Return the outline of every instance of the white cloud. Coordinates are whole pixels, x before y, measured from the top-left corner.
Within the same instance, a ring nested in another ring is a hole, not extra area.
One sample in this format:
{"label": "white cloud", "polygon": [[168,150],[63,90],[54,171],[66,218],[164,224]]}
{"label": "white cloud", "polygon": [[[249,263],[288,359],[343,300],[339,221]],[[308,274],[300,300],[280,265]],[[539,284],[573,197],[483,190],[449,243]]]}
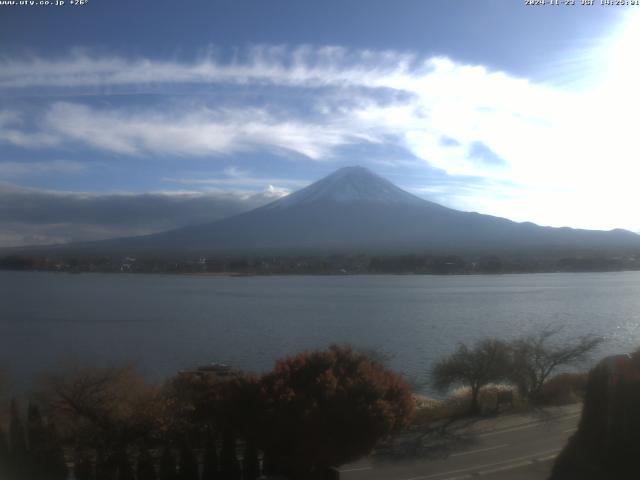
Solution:
{"label": "white cloud", "polygon": [[[532,151],[528,144],[540,144],[536,139],[556,129],[558,113],[567,108],[566,92],[561,92],[479,66],[463,65],[443,57],[420,59],[413,55],[390,52],[352,51],[336,47],[314,48],[306,46],[295,49],[280,47],[257,47],[248,51],[244,59],[225,63],[207,57],[195,63],[165,62],[94,57],[81,53],[55,61],[32,59],[28,61],[5,60],[0,76],[0,88],[56,85],[82,87],[157,84],[169,86],[176,83],[237,84],[250,88],[258,84],[302,88],[329,87],[329,93],[311,92],[306,101],[312,103],[320,117],[314,122],[292,111],[277,117],[261,107],[214,110],[204,108],[183,112],[152,110],[134,113],[123,110],[98,110],[72,103],[56,103],[46,115],[46,131],[51,134],[84,142],[95,147],[129,155],[144,153],[171,153],[189,155],[227,154],[258,148],[273,148],[297,153],[313,159],[329,158],[338,146],[366,141],[399,144],[416,156],[453,175],[513,175],[531,177],[529,158],[522,156],[522,150]],[[512,169],[511,174],[498,169],[488,172],[468,155],[471,145],[480,141],[507,162]],[[381,101],[381,90],[403,93],[402,98]],[[455,138],[459,143],[456,148],[442,144],[441,137]]]}
{"label": "white cloud", "polygon": [[[243,60],[224,63],[208,58],[192,63],[167,62],[94,57],[81,53],[59,60],[5,61],[0,74],[0,88],[36,86],[55,85],[75,87],[189,83],[232,83],[251,87],[257,84],[302,88],[328,87],[327,91],[310,93],[305,100],[314,107],[319,117],[312,120],[292,111],[276,115],[263,107],[249,106],[215,110],[204,108],[180,112],[157,109],[132,112],[125,109],[99,109],[68,102],[55,103],[45,117],[45,134],[54,135],[60,141],[70,139],[122,154],[166,153],[184,155],[226,155],[242,151],[267,148],[296,153],[315,160],[330,157],[338,146],[362,142],[400,145],[416,156],[452,175],[475,175],[519,181],[539,176],[536,166],[543,156],[553,161],[540,138],[544,137],[556,144],[561,143],[558,130],[564,112],[576,104],[567,93],[478,66],[464,65],[443,57],[420,59],[412,55],[390,52],[352,51],[336,47],[312,48],[259,47],[249,51]],[[504,160],[508,168],[495,168],[489,171],[469,154],[471,146],[480,142]],[[459,144],[454,147],[442,144],[442,137],[454,138]],[[403,93],[399,98],[384,98],[384,91]]]}
{"label": "white cloud", "polygon": [[422,63],[418,68],[425,71],[430,68],[431,60],[421,61],[413,55],[394,52],[355,51],[337,47],[316,48],[305,46],[294,49],[284,47],[258,46],[246,51],[242,58],[226,63],[207,56],[195,62],[158,61],[146,59],[126,59],[119,57],[97,57],[78,49],[68,57],[55,60],[46,60],[41,58],[19,59],[5,58],[0,61],[0,89],[20,89],[37,87],[50,88],[104,87],[172,84],[210,84],[229,83],[242,85],[260,83],[265,84],[320,87],[328,86],[364,85],[376,88],[387,87],[392,83],[401,88],[411,81],[412,69],[418,61]]}
{"label": "white cloud", "polygon": [[20,147],[29,148],[37,148],[56,146],[60,140],[53,135],[42,132],[30,132],[24,129],[24,120],[21,114],[17,112],[9,110],[0,110],[0,144],[6,143]]}
{"label": "white cloud", "polygon": [[336,125],[307,123],[303,121],[278,119],[262,109],[251,108],[215,110],[204,108],[186,112],[163,112],[155,110],[133,113],[123,109],[117,110],[96,109],[76,103],[59,102],[52,105],[44,118],[44,129],[62,139],[78,141],[93,147],[121,154],[131,155],[148,154],[170,154],[199,156],[210,155],[228,155],[233,153],[266,148],[296,153],[317,160],[329,157],[335,147],[359,140],[366,140],[366,136],[340,128]]}
{"label": "white cloud", "polygon": [[[298,98],[312,116],[273,101],[212,109],[205,106],[192,109],[163,105],[142,109],[93,107],[81,103],[59,102],[51,106],[33,137],[11,113],[0,114],[0,141],[30,147],[76,142],[123,155],[173,154],[180,156],[212,156],[267,149],[317,160],[338,156],[338,147],[366,142],[402,148],[428,164],[456,177],[471,176],[485,179],[487,188],[452,193],[453,206],[547,224],[605,228],[617,226],[638,227],[632,207],[640,201],[637,185],[640,138],[635,131],[638,97],[635,93],[640,64],[631,53],[621,56],[620,51],[633,52],[633,21],[610,42],[612,54],[601,83],[587,90],[573,91],[520,78],[476,65],[465,65],[443,57],[423,58],[396,52],[353,51],[336,47],[316,48],[256,47],[227,63],[208,56],[194,62],[163,61],[96,56],[82,51],[58,60],[0,60],[0,89],[15,91],[31,88],[118,89],[135,92],[137,87],[154,86],[169,94],[176,85],[210,85],[232,84],[250,90],[258,86],[296,89],[306,94]],[[229,172],[225,178],[193,180],[192,184],[240,185],[247,172]],[[473,153],[478,144],[499,161],[487,163]],[[189,178],[174,181],[189,184]]]}

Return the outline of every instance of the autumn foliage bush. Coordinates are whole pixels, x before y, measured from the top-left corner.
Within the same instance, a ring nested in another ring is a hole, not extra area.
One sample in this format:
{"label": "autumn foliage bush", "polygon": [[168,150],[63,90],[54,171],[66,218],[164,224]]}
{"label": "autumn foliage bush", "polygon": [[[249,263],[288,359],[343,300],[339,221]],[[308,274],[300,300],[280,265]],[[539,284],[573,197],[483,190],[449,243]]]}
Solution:
{"label": "autumn foliage bush", "polygon": [[[325,350],[304,352],[278,361],[272,371],[260,376],[233,371],[221,376],[203,369],[181,372],[160,386],[149,384],[131,368],[80,368],[48,377],[37,397],[43,406],[48,420],[58,424],[68,460],[75,463],[74,472],[80,480],[106,475],[110,478],[133,478],[134,470],[140,478],[151,478],[154,471],[164,478],[174,478],[177,472],[186,480],[199,478],[200,469],[210,478],[255,480],[262,472],[283,475],[290,480],[320,478],[328,469],[358,458],[370,452],[381,439],[408,426],[413,418],[414,402],[410,388],[401,377],[370,356],[346,346],[332,346]],[[11,452],[6,447],[9,436],[0,429],[0,473],[18,453],[17,442],[13,440]]]}
{"label": "autumn foliage bush", "polygon": [[368,356],[349,347],[335,345],[326,350],[306,352],[277,361],[274,371],[261,378],[262,394],[265,404],[265,425],[262,443],[267,454],[286,470],[286,474],[293,478],[312,478],[326,468],[353,460],[371,451],[379,440],[408,426],[412,418],[414,403],[409,387],[402,378]]}

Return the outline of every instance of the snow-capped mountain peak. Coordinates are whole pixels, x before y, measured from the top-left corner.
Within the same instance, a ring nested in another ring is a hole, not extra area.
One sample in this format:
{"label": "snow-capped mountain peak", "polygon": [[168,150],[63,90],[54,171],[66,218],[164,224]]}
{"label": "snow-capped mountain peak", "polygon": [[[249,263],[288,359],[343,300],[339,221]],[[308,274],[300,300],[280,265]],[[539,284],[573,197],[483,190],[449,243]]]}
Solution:
{"label": "snow-capped mountain peak", "polygon": [[352,166],[342,168],[314,183],[274,203],[273,207],[288,207],[323,202],[340,203],[407,204],[414,205],[426,202],[425,201],[399,188],[389,181],[360,166]]}

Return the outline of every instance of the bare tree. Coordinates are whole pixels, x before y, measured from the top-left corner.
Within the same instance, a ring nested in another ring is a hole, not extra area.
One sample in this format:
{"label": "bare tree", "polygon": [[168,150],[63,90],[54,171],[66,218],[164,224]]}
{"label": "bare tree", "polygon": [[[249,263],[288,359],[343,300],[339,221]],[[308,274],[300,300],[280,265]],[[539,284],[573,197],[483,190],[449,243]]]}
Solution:
{"label": "bare tree", "polygon": [[499,340],[493,339],[486,339],[477,342],[471,348],[464,344],[460,344],[455,352],[449,356],[437,362],[431,370],[431,383],[437,390],[444,391],[455,385],[463,385],[471,388],[471,402],[470,409],[473,414],[479,411],[478,394],[481,387],[489,383],[504,380],[508,376],[509,354],[509,348],[507,344]]}
{"label": "bare tree", "polygon": [[577,366],[586,361],[591,353],[603,342],[603,338],[592,335],[586,335],[570,340],[560,342],[554,340],[563,327],[547,326],[536,334],[513,341],[510,345],[511,349],[511,361],[509,378],[517,387],[521,395],[525,398],[535,399],[539,394],[544,384],[551,374],[562,367]]}
{"label": "bare tree", "polygon": [[55,419],[67,440],[80,446],[104,450],[109,455],[120,453],[135,442],[143,440],[153,432],[159,419],[158,414],[160,408],[157,402],[157,390],[149,385],[129,366],[119,368],[84,368],[62,375],[52,375],[47,378],[44,390],[40,395],[41,401],[49,414]]}

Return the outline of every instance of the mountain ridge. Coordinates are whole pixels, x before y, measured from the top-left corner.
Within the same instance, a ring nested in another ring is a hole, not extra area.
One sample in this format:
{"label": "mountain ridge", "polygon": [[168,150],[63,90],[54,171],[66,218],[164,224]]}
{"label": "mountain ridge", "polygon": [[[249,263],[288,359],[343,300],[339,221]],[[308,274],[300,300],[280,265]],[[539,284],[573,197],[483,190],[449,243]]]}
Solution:
{"label": "mountain ridge", "polygon": [[517,223],[507,219],[478,213],[458,211],[418,197],[403,190],[388,180],[359,165],[342,168],[296,192],[250,211],[216,221],[143,236],[57,246],[48,249],[109,253],[136,254],[184,253],[189,254],[238,254],[341,253],[358,251],[371,253],[416,252],[457,252],[475,250],[490,251],[544,249],[607,249],[640,248],[640,236],[622,229],[603,231],[539,226],[530,222]]}

